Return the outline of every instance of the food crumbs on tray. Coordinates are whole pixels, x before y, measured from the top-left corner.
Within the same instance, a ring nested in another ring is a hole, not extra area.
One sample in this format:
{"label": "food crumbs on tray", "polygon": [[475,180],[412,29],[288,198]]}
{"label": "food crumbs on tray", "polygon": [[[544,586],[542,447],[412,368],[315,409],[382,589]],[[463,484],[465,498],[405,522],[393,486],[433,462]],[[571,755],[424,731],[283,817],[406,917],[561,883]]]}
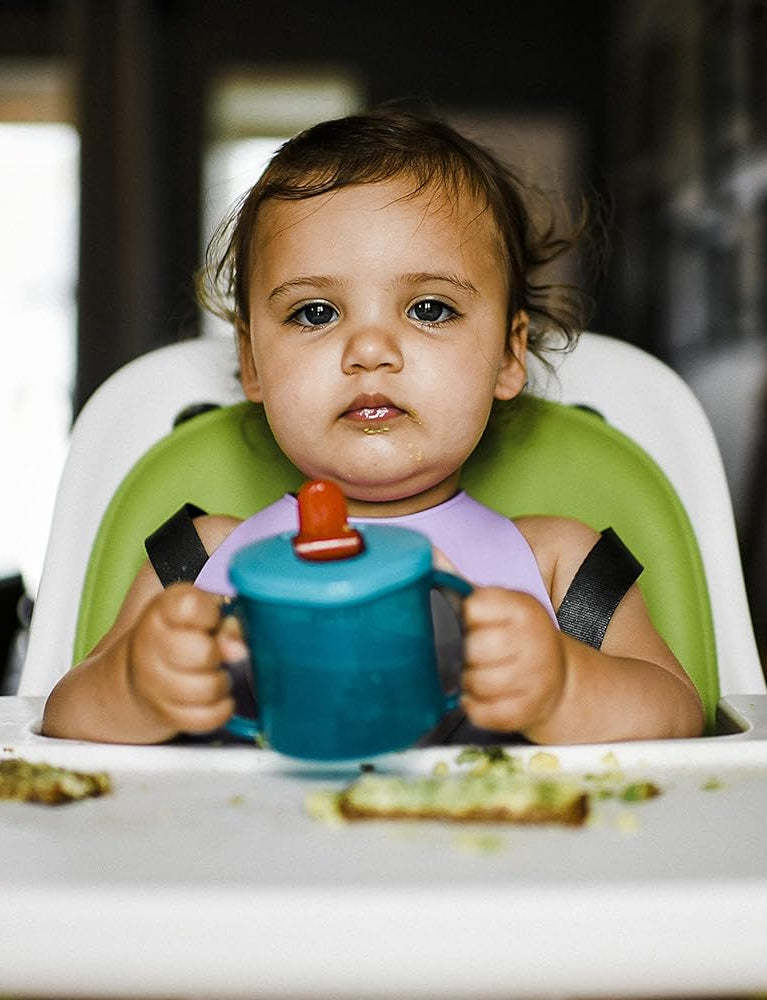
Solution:
{"label": "food crumbs on tray", "polygon": [[634,782],[627,785],[618,791],[618,797],[624,802],[629,803],[646,801],[656,797],[661,794],[659,787],[652,782],[646,781]]}
{"label": "food crumbs on tray", "polygon": [[[596,802],[609,799],[633,805],[661,795],[660,787],[649,781],[627,781],[613,754],[607,754],[603,761],[609,770],[580,778],[553,774],[561,765],[556,755],[543,751],[533,754],[526,770],[519,759],[498,746],[465,748],[456,756],[454,770],[444,761],[437,762],[428,776],[396,776],[366,772],[342,789],[315,791],[306,798],[305,809],[310,818],[334,825],[363,820],[434,820],[454,823],[553,824],[575,827],[593,823],[593,807]],[[617,823],[621,829],[632,823],[621,814]]]}
{"label": "food crumbs on tray", "polygon": [[530,770],[534,772],[554,772],[559,770],[560,766],[559,758],[553,753],[542,751],[538,751],[530,757],[528,765]]}
{"label": "food crumbs on tray", "polygon": [[639,824],[638,819],[635,813],[627,810],[620,812],[616,818],[615,825],[619,832],[623,834],[636,834],[639,829]]}
{"label": "food crumbs on tray", "polygon": [[340,793],[332,790],[325,789],[312,792],[305,799],[305,811],[309,817],[330,826],[337,826],[344,825],[345,821],[339,807]]}
{"label": "food crumbs on tray", "polygon": [[451,842],[453,847],[475,854],[485,855],[496,854],[508,847],[508,842],[502,837],[496,834],[478,831],[462,831],[453,835]]}
{"label": "food crumbs on tray", "polygon": [[43,763],[32,763],[17,757],[0,761],[0,800],[30,802],[51,805],[58,805],[93,797],[97,797],[110,793],[112,789],[110,777],[104,772],[92,773],[80,772]]}
{"label": "food crumbs on tray", "polygon": [[720,791],[725,785],[718,779],[710,776],[701,786],[701,790],[706,791]]}
{"label": "food crumbs on tray", "polygon": [[470,773],[477,775],[484,774],[492,770],[496,773],[502,772],[513,773],[521,770],[522,766],[518,758],[511,754],[501,746],[497,745],[485,746],[487,747],[470,746],[463,749],[456,758],[456,763],[459,767],[465,765],[470,765]]}
{"label": "food crumbs on tray", "polygon": [[234,807],[242,806],[246,800],[244,795],[240,794],[235,794],[230,796],[227,800],[227,804]]}

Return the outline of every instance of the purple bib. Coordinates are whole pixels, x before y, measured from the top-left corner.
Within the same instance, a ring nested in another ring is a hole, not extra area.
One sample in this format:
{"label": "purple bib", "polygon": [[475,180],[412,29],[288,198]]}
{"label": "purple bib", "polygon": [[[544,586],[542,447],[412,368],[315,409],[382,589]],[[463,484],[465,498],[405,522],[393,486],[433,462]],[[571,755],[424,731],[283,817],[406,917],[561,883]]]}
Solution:
{"label": "purple bib", "polygon": [[[419,531],[428,537],[469,581],[478,586],[498,586],[531,594],[546,608],[555,624],[556,616],[533,553],[523,535],[511,520],[479,503],[462,491],[443,504],[413,514],[387,518],[350,518],[351,523],[391,524]],[[209,592],[231,596],[233,591],[227,575],[230,559],[235,552],[249,544],[278,533],[298,530],[298,505],[294,496],[286,495],[274,503],[253,515],[235,528],[208,560],[195,581],[196,585]]]}

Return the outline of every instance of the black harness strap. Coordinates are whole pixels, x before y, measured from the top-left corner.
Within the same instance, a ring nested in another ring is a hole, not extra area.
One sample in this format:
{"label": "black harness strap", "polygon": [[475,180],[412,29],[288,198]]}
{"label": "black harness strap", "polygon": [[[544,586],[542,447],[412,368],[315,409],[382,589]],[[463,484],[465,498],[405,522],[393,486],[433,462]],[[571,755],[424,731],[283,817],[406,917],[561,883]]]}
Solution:
{"label": "black harness strap", "polygon": [[612,528],[606,528],[576,573],[557,613],[557,618],[562,631],[597,649],[601,647],[608,626],[613,614],[621,600],[642,572],[643,567],[621,540]]}
{"label": "black harness strap", "polygon": [[193,518],[205,514],[204,510],[191,503],[186,503],[145,540],[145,550],[164,588],[175,582],[193,582],[208,559],[208,554],[193,523]]}

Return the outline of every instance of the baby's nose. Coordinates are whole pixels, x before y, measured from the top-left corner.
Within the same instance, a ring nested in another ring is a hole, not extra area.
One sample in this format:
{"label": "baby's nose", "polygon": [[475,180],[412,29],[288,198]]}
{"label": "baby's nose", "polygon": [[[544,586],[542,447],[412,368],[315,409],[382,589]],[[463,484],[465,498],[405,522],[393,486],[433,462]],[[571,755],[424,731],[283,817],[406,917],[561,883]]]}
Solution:
{"label": "baby's nose", "polygon": [[371,322],[361,326],[350,335],[345,346],[342,361],[343,373],[350,374],[365,371],[373,371],[382,368],[397,372],[403,367],[403,356],[398,339],[394,333],[382,324]]}

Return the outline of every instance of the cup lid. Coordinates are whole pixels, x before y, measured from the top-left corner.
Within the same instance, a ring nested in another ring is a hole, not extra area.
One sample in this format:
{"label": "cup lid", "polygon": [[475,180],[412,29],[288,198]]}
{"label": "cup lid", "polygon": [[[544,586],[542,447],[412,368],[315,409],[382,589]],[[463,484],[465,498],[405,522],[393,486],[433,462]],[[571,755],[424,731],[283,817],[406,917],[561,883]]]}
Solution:
{"label": "cup lid", "polygon": [[402,587],[430,572],[432,565],[431,542],[419,532],[394,525],[356,525],[364,541],[364,548],[358,554],[337,560],[317,562],[308,561],[297,554],[293,545],[294,532],[285,532],[246,546],[234,555],[229,566],[229,578],[236,592],[245,597],[276,603],[302,604],[328,607],[360,603]]}

